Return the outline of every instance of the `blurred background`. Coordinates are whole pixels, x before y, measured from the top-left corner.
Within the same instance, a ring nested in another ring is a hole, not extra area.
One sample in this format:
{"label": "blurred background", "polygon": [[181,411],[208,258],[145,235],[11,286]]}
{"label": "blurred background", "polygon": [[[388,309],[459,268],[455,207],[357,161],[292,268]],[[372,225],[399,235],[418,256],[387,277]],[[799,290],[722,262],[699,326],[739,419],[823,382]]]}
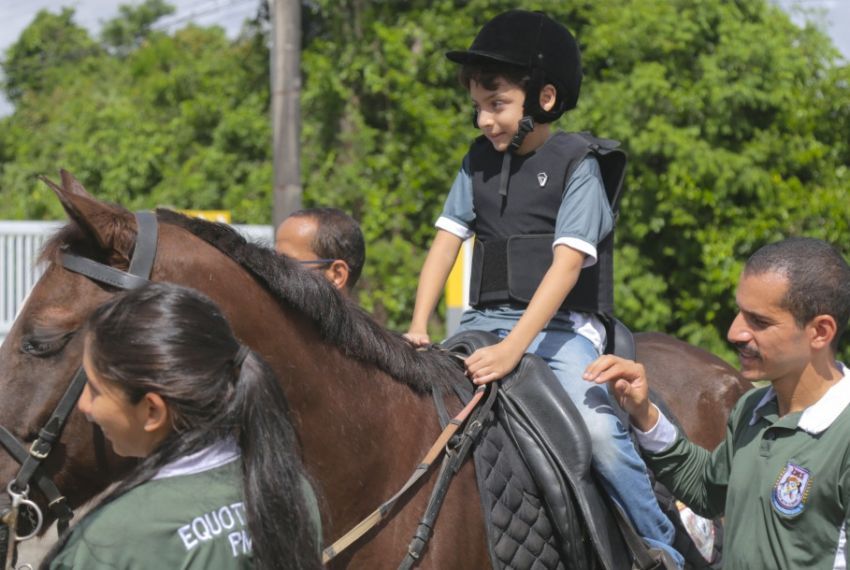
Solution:
{"label": "blurred background", "polygon": [[[582,47],[585,76],[578,108],[558,121],[558,126],[620,140],[630,156],[626,193],[617,229],[616,296],[618,317],[635,330],[666,332],[735,361],[723,338],[734,313],[734,287],[744,259],[759,246],[792,234],[825,238],[850,256],[848,200],[850,185],[850,0],[554,0],[523,2],[523,8],[544,10],[573,30]],[[270,121],[270,8],[264,0],[28,1],[0,0],[0,65],[2,72],[0,118],[0,220],[62,220],[61,206],[36,176],[69,169],[96,196],[135,209],[159,206],[227,211],[236,224],[272,224],[272,131]],[[330,205],[348,210],[362,224],[369,252],[359,302],[387,326],[404,331],[412,310],[417,276],[445,196],[475,131],[469,124],[470,104],[443,52],[467,46],[482,23],[516,3],[496,0],[312,0],[301,2],[301,179],[305,206]],[[433,337],[446,330],[442,313],[434,317]]]}

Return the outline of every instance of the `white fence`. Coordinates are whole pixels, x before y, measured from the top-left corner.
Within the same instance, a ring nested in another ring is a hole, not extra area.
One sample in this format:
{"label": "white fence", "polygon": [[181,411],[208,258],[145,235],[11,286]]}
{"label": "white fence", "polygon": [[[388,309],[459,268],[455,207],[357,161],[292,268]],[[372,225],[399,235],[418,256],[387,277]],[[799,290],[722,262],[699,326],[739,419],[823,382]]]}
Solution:
{"label": "white fence", "polygon": [[[10,328],[27,295],[45,269],[35,264],[42,246],[52,233],[62,226],[64,222],[18,221],[0,221],[0,343],[4,339]],[[236,229],[250,240],[272,246],[274,239],[273,227],[257,225],[234,225]]]}

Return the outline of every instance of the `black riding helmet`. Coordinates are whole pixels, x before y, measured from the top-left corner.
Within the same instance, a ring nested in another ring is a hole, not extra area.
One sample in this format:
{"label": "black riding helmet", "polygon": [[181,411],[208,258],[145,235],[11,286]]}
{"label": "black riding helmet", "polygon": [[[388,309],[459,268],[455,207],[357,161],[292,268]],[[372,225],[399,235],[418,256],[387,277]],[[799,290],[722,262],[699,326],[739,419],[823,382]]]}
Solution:
{"label": "black riding helmet", "polygon": [[[446,57],[455,63],[466,64],[501,62],[530,69],[531,77],[526,94],[525,113],[540,123],[552,122],[577,104],[582,78],[580,51],[575,39],[566,27],[556,22],[543,13],[520,10],[511,10],[495,17],[483,26],[468,50],[447,52]],[[539,107],[539,92],[546,83],[554,84],[558,92],[555,106],[549,113]]]}

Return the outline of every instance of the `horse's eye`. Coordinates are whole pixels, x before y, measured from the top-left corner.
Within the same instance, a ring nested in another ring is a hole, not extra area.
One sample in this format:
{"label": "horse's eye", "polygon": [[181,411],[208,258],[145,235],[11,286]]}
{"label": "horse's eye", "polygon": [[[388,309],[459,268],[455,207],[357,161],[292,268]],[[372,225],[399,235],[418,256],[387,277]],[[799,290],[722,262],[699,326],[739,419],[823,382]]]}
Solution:
{"label": "horse's eye", "polygon": [[74,331],[50,336],[40,336],[32,335],[23,338],[21,345],[21,351],[32,356],[43,357],[49,356],[58,352],[63,348],[74,334]]}

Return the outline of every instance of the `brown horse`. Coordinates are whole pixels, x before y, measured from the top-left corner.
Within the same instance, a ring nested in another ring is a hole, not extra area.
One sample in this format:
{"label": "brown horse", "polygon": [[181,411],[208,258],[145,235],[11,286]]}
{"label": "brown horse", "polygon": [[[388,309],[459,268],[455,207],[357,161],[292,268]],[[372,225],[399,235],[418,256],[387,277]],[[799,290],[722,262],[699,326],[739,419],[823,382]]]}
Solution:
{"label": "brown horse", "polygon": [[[251,245],[225,227],[160,211],[158,247],[151,279],[181,284],[204,292],[222,308],[240,339],[265,357],[278,374],[288,398],[301,443],[304,461],[322,493],[325,541],[330,543],[399,489],[439,433],[439,425],[429,393],[433,385],[444,385],[460,372],[441,354],[415,352],[400,336],[382,329],[321,278],[264,248]],[[83,341],[78,331],[91,311],[116,291],[65,269],[58,261],[62,252],[69,252],[126,270],[136,240],[136,223],[129,211],[94,200],[73,178],[63,172],[63,188],[53,187],[72,221],[46,247],[42,260],[49,264],[0,350],[0,423],[25,442],[34,440],[80,363]],[[486,568],[489,563],[473,468],[468,461],[452,484],[420,567],[443,569]],[[84,503],[127,470],[128,465],[111,453],[98,429],[75,411],[44,468],[75,507]],[[726,366],[720,398],[713,384],[717,368],[700,363],[706,354],[690,347],[685,355],[674,354],[671,361],[685,364],[689,375],[671,375],[664,361],[648,367],[658,390],[674,403],[673,411],[682,418],[707,417],[705,442],[717,441],[722,436],[731,401],[746,388]],[[381,569],[399,565],[435,480],[432,474],[398,507],[391,517],[333,563],[334,567]],[[4,454],[0,456],[0,484],[12,480],[18,466]],[[694,400],[673,399],[679,382],[687,382]],[[684,424],[690,435],[703,426]],[[718,406],[703,413],[694,406]]]}
{"label": "brown horse", "polygon": [[729,411],[742,394],[754,387],[727,363],[713,354],[661,333],[639,333],[635,335],[636,359],[645,366],[651,387],[663,400],[676,417],[691,441],[712,451],[724,439]]}

